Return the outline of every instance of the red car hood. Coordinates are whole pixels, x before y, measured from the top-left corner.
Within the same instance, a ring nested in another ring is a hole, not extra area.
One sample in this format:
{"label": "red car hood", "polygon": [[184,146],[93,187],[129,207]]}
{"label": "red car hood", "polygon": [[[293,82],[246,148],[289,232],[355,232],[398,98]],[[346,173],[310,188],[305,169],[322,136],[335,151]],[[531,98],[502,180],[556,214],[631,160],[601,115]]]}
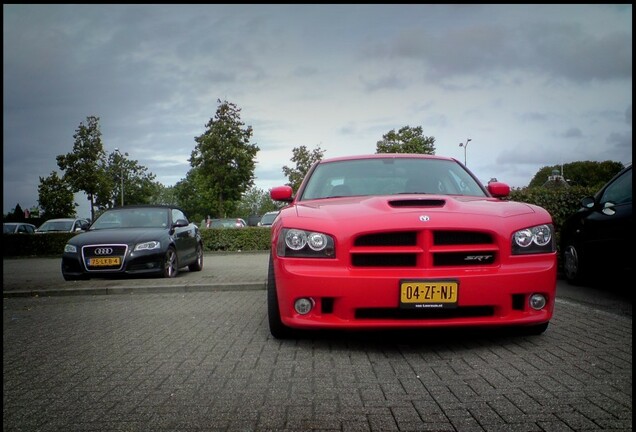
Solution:
{"label": "red car hood", "polygon": [[315,200],[300,202],[286,210],[301,219],[320,219],[326,226],[331,225],[343,227],[348,222],[355,224],[356,230],[397,227],[406,228],[422,227],[425,222],[426,227],[487,228],[497,231],[503,220],[509,219],[511,225],[518,227],[524,225],[526,218],[528,224],[552,223],[549,213],[540,207],[530,204],[511,201],[505,201],[494,198],[457,196],[429,195],[393,195],[391,196],[363,196]]}

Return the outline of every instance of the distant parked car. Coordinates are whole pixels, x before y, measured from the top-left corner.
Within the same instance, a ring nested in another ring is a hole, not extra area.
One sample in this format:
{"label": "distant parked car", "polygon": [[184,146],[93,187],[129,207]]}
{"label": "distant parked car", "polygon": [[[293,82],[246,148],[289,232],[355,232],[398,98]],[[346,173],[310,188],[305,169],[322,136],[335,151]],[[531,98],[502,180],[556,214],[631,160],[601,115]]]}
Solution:
{"label": "distant parked car", "polygon": [[247,226],[247,224],[244,219],[238,218],[222,218],[220,219],[213,219],[211,220],[209,228],[243,228]]}
{"label": "distant parked car", "polygon": [[258,224],[258,226],[262,226],[269,227],[271,226],[276,217],[280,212],[278,209],[277,211],[273,211],[265,213]]}
{"label": "distant parked car", "polygon": [[55,219],[51,219],[44,222],[40,227],[36,229],[35,233],[69,232],[73,232],[86,231],[90,224],[87,219],[77,218],[59,218]]}
{"label": "distant parked car", "polygon": [[608,279],[620,272],[627,272],[633,268],[633,255],[629,252],[633,235],[632,202],[632,164],[630,163],[607,183],[593,196],[586,197],[581,200],[581,209],[566,220],[561,229],[561,250],[564,273],[568,281],[574,284],[586,283],[593,274]]}
{"label": "distant parked car", "polygon": [[203,245],[198,227],[190,222],[183,211],[174,206],[125,206],[107,210],[90,226],[89,230],[72,237],[65,246],[61,266],[62,274],[65,280],[87,279],[107,275],[153,275],[169,278],[175,277],[180,269],[187,266],[190,271],[201,271],[203,267]]}
{"label": "distant parked car", "polygon": [[29,223],[15,222],[11,222],[7,223],[3,223],[3,234],[33,234],[36,229],[35,225]]}

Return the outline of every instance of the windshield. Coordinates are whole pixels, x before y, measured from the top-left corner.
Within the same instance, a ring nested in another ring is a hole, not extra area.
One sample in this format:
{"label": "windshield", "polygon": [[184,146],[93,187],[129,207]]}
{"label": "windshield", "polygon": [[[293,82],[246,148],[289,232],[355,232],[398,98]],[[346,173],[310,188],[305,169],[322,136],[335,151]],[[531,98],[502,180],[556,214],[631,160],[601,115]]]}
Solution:
{"label": "windshield", "polygon": [[13,233],[16,229],[17,224],[9,224],[5,223],[4,225],[3,223],[3,233]]}
{"label": "windshield", "polygon": [[43,232],[54,232],[58,231],[67,232],[71,232],[74,221],[72,220],[70,221],[47,221],[41,225],[38,231]]}
{"label": "windshield", "polygon": [[312,173],[302,193],[301,200],[346,196],[390,195],[411,193],[416,194],[437,194],[446,195],[487,196],[481,185],[459,164],[451,160],[388,157],[384,158],[337,161],[319,164]]}
{"label": "windshield", "polygon": [[90,230],[96,230],[118,228],[166,228],[168,225],[168,208],[135,208],[133,209],[116,209],[110,210],[102,214],[91,226]]}
{"label": "windshield", "polygon": [[267,213],[261,217],[261,224],[264,225],[271,225],[278,214],[278,212],[274,213]]}

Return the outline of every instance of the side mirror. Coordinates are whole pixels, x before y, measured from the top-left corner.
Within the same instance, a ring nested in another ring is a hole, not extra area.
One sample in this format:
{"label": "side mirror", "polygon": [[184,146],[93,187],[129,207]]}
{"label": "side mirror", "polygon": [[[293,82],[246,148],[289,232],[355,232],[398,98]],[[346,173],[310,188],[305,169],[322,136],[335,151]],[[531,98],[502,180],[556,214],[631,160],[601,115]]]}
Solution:
{"label": "side mirror", "polygon": [[272,200],[276,201],[291,202],[293,199],[293,189],[289,186],[281,186],[270,189],[270,196]]}
{"label": "side mirror", "polygon": [[596,204],[593,196],[588,196],[581,199],[580,203],[583,208],[591,209],[594,208],[595,204]]}
{"label": "side mirror", "polygon": [[502,198],[507,197],[510,193],[510,188],[507,184],[499,182],[490,182],[487,186],[488,191],[493,197]]}
{"label": "side mirror", "polygon": [[188,225],[189,224],[187,220],[183,219],[178,219],[173,223],[173,227],[184,227]]}

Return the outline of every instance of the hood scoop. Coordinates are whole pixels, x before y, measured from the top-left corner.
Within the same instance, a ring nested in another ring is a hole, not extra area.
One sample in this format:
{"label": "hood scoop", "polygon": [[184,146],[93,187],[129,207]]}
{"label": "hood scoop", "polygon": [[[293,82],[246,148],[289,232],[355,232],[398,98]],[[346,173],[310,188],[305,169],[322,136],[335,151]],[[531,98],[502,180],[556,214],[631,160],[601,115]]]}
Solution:
{"label": "hood scoop", "polygon": [[410,207],[421,208],[442,207],[445,205],[446,201],[442,199],[432,199],[428,198],[414,199],[403,199],[391,200],[388,202],[390,206],[395,207]]}

